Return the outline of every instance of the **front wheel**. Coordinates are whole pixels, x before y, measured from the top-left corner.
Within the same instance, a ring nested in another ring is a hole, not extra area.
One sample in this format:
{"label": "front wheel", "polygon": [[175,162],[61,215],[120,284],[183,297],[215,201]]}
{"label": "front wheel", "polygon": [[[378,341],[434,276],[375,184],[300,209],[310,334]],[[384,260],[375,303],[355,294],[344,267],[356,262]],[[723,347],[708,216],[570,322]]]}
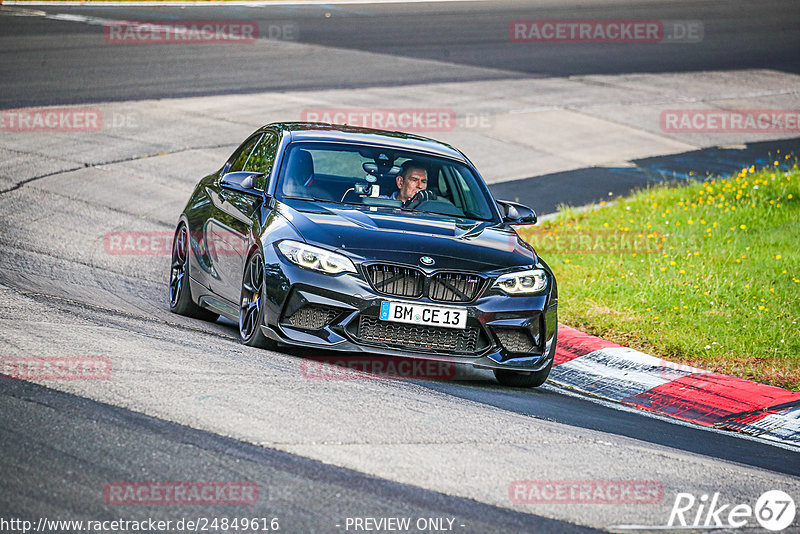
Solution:
{"label": "front wheel", "polygon": [[550,360],[547,366],[538,371],[532,372],[523,372],[498,369],[493,371],[496,378],[501,385],[510,387],[529,388],[541,386],[547,379],[552,368],[557,342],[557,331],[553,337],[549,354]]}
{"label": "front wheel", "polygon": [[547,366],[539,371],[533,372],[522,372],[503,370],[497,369],[493,371],[496,378],[501,385],[510,387],[529,388],[541,386],[548,378],[552,365],[552,359]]}
{"label": "front wheel", "polygon": [[259,251],[250,256],[243,274],[240,304],[239,325],[240,337],[245,345],[265,348],[275,348],[275,343],[264,335],[261,330],[264,319],[264,310],[262,305],[264,290],[264,265],[262,256]]}

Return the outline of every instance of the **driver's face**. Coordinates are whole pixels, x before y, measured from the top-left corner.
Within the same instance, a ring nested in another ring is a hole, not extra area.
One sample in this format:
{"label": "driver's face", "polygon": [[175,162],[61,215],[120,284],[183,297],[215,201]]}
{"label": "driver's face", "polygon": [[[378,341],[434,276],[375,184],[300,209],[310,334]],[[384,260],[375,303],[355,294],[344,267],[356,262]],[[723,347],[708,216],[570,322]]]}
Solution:
{"label": "driver's face", "polygon": [[418,191],[426,189],[428,180],[426,170],[419,168],[412,168],[407,171],[405,177],[402,175],[397,176],[397,186],[399,190],[397,197],[400,200],[405,202],[413,197]]}

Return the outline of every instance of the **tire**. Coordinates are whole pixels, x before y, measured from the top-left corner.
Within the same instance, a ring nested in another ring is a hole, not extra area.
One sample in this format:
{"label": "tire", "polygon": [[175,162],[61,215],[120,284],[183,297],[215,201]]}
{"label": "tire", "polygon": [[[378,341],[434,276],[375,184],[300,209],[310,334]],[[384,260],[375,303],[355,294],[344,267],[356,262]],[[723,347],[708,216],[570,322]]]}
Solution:
{"label": "tire", "polygon": [[185,224],[181,222],[177,229],[173,241],[169,289],[170,311],[177,314],[213,322],[217,320],[219,315],[197,305],[192,299],[189,278],[188,260],[190,247],[188,230]]}
{"label": "tire", "polygon": [[264,310],[261,302],[264,289],[264,265],[261,253],[257,251],[249,257],[243,273],[240,303],[239,324],[239,332],[242,341],[245,345],[269,349],[273,349],[277,346],[274,341],[264,336],[260,327],[264,322]]}
{"label": "tire", "polygon": [[541,370],[536,372],[522,372],[502,370],[494,370],[494,374],[496,378],[501,385],[509,387],[528,388],[537,387],[542,385],[546,381],[552,366],[552,360],[548,366]]}
{"label": "tire", "polygon": [[550,356],[550,361],[546,367],[538,371],[532,372],[522,372],[497,369],[493,371],[496,378],[501,385],[509,387],[527,388],[538,387],[545,383],[552,368],[557,340],[557,330],[551,343]]}

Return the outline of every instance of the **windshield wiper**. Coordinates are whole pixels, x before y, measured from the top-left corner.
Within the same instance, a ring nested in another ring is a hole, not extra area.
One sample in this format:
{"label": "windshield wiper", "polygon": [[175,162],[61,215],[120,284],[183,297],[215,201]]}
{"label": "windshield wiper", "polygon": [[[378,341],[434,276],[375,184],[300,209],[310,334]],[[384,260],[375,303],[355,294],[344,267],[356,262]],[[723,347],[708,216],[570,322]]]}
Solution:
{"label": "windshield wiper", "polygon": [[321,202],[330,203],[335,203],[340,204],[340,202],[335,200],[313,197],[290,197],[286,196],[288,197],[283,197],[289,199],[304,200]]}

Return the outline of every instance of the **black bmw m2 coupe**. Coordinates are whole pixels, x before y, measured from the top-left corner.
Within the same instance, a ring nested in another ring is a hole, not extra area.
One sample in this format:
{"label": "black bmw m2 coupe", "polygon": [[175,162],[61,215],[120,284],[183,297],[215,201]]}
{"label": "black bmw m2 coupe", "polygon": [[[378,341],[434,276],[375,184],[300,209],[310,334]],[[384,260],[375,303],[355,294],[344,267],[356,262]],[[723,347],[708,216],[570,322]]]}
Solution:
{"label": "black bmw m2 coupe", "polygon": [[517,235],[512,225],[536,223],[536,215],[528,206],[493,199],[478,172],[465,155],[447,144],[411,134],[315,123],[275,123],[262,127],[245,140],[218,171],[200,180],[180,217],[173,244],[169,291],[172,312],[213,321],[220,315],[238,322],[241,339],[247,345],[271,348],[294,346],[456,362],[493,370],[500,384],[519,387],[539,386],[547,379],[554,357],[557,333],[557,287],[553,272],[535,250]]}

